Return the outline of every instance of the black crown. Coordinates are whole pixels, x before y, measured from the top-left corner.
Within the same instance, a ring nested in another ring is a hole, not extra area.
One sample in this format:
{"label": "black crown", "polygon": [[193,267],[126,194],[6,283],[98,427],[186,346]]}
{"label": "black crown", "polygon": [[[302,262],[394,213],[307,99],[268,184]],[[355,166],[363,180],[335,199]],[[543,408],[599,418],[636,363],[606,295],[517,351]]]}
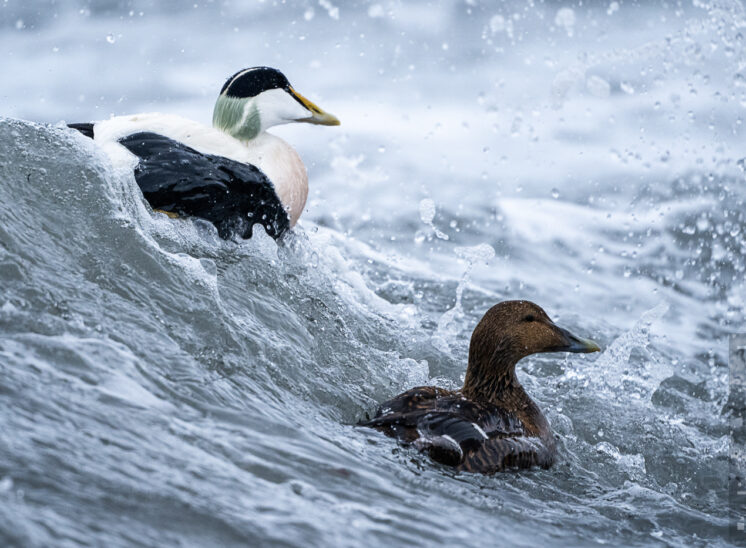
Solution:
{"label": "black crown", "polygon": [[281,72],[276,69],[268,67],[255,67],[241,70],[228,79],[222,88],[221,93],[230,97],[241,98],[247,98],[254,97],[265,91],[273,89],[289,89],[290,85],[288,80]]}

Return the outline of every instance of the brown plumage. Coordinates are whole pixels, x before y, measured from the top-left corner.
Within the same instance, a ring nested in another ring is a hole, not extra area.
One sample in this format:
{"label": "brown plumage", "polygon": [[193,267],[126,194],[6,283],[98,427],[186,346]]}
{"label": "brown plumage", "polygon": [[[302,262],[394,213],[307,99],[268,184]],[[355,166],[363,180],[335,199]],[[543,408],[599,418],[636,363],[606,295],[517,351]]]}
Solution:
{"label": "brown plumage", "polygon": [[381,405],[374,418],[359,425],[374,428],[428,453],[435,461],[467,471],[489,474],[510,468],[549,467],[554,463],[556,445],[550,426],[538,407],[527,394],[516,378],[515,365],[521,359],[532,354],[546,352],[593,352],[601,350],[593,341],[581,339],[554,324],[540,307],[528,301],[505,301],[492,307],[479,322],[471,337],[467,370],[464,385],[460,391],[451,391],[435,387],[417,387],[401,394]]}

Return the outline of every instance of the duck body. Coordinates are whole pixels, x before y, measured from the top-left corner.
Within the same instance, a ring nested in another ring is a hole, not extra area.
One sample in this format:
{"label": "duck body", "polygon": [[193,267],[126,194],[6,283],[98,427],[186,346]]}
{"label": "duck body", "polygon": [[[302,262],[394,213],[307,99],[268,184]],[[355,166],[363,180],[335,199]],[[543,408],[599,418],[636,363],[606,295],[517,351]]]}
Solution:
{"label": "duck body", "polygon": [[115,117],[101,122],[69,125],[98,143],[115,164],[131,168],[144,197],[153,208],[173,216],[191,216],[203,218],[214,224],[222,238],[250,238],[254,224],[262,224],[270,236],[278,238],[295,225],[305,205],[308,193],[308,178],[304,164],[294,149],[283,140],[265,131],[269,126],[295,121],[337,126],[338,120],[295,92],[280,72],[266,67],[256,67],[235,73],[224,85],[215,107],[212,127],[175,115],[151,113]]}
{"label": "duck body", "polygon": [[[427,453],[433,460],[442,464],[453,466],[462,471],[490,474],[512,468],[549,467],[553,464],[556,453],[556,444],[546,421],[542,421],[543,428],[537,428],[536,424],[527,425],[520,417],[520,410],[512,411],[487,401],[470,400],[461,393],[434,387],[417,387],[401,394],[395,398],[382,404],[376,416],[362,425],[377,429],[407,444],[412,444],[420,450]],[[532,401],[527,407],[538,410]]]}
{"label": "duck body", "polygon": [[380,405],[373,419],[362,422],[358,425],[373,428],[427,454],[435,461],[462,471],[490,474],[513,468],[550,467],[556,459],[556,443],[549,424],[539,408],[523,389],[515,374],[515,364],[524,357],[539,352],[594,352],[600,349],[593,341],[579,338],[554,324],[540,307],[527,301],[505,301],[494,306],[485,315],[474,330],[469,347],[469,359],[464,386],[458,392],[430,386],[413,388]]}
{"label": "duck body", "polygon": [[88,132],[113,160],[129,164],[143,195],[153,209],[181,216],[196,216],[212,222],[223,239],[234,234],[242,238],[251,238],[253,224],[260,223],[271,237],[278,238],[296,223],[305,205],[308,192],[308,180],[305,166],[294,149],[281,139],[267,132],[244,144],[224,132],[182,117],[156,113],[122,116],[92,124],[74,124],[72,128]]}

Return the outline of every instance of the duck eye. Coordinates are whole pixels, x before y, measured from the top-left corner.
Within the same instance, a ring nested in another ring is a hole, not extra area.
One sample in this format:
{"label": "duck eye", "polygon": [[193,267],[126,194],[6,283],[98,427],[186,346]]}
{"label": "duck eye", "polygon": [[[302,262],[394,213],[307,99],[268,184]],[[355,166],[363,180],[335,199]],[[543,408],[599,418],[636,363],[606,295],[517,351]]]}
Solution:
{"label": "duck eye", "polygon": [[531,313],[523,318],[523,321],[527,322],[531,322],[535,321],[536,318]]}

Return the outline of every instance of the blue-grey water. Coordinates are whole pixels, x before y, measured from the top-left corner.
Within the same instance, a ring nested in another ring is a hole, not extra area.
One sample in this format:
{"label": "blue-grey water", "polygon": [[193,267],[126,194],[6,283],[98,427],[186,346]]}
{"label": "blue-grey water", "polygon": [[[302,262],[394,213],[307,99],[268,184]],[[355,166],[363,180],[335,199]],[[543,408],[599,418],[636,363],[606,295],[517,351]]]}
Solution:
{"label": "blue-grey water", "polygon": [[[6,0],[0,5],[0,546],[376,546],[386,545],[541,546],[731,546],[745,542],[735,525],[741,517],[727,500],[729,473],[738,473],[728,422],[742,403],[728,398],[728,336],[746,331],[746,131],[746,15],[740,2],[491,2],[474,0],[342,2],[338,0],[271,2],[38,1]],[[301,222],[282,247],[262,233],[247,242],[222,242],[209,224],[152,214],[130,173],[119,168],[93,143],[63,125],[154,109],[208,122],[222,80],[240,68],[261,64],[279,67],[299,91],[342,119],[341,128],[286,126],[275,130],[297,148],[309,169],[311,195]],[[520,362],[519,378],[544,409],[559,439],[560,459],[552,469],[488,476],[454,473],[377,433],[352,426],[381,401],[417,384],[457,387],[463,378],[470,331],[489,305],[507,298],[528,298],[542,305],[557,322],[603,344],[601,355],[541,355]]]}

